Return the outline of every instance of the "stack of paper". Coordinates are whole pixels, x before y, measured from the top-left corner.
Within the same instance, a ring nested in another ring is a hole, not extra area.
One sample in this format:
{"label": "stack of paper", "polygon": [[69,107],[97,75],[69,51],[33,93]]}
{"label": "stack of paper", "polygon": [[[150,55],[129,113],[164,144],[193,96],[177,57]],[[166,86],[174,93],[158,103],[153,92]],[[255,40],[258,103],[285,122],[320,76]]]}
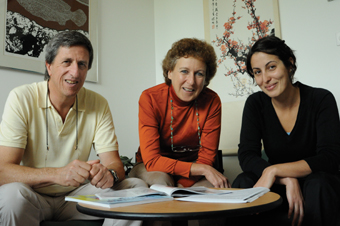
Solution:
{"label": "stack of paper", "polygon": [[173,198],[164,194],[165,193],[155,191],[148,188],[133,188],[127,189],[120,190],[104,193],[93,195],[88,195],[66,196],[64,201],[71,201],[81,203],[98,206],[110,208],[119,207],[149,203],[165,201],[173,200]]}
{"label": "stack of paper", "polygon": [[167,186],[158,184],[155,184],[150,187],[153,190],[165,193],[166,195],[174,197],[185,197],[195,195],[218,195],[231,193],[231,190],[220,190],[208,188],[203,186],[193,187],[183,188]]}
{"label": "stack of paper", "polygon": [[244,203],[251,202],[255,200],[266,193],[269,192],[269,188],[259,187],[255,187],[257,188],[252,188],[236,190],[228,190],[231,192],[227,194],[221,194],[217,196],[215,195],[209,195],[189,196],[185,197],[176,199],[176,200],[185,201],[197,202],[214,203]]}

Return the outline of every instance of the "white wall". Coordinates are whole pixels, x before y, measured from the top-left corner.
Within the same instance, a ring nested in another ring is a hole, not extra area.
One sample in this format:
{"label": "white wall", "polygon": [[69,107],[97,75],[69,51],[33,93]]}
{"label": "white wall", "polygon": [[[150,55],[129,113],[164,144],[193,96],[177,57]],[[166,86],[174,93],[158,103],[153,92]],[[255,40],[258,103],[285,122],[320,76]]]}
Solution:
{"label": "white wall", "polygon": [[[155,68],[154,64],[155,60],[154,29],[154,9],[153,0],[145,0],[141,1],[131,0],[99,0],[98,27],[99,32],[98,47],[99,59],[99,83],[90,83],[86,82],[84,86],[99,93],[108,99],[116,128],[121,154],[133,157],[139,145],[138,136],[138,101],[141,91],[149,87],[155,85]],[[8,94],[11,89],[22,84],[31,83],[43,80],[43,76],[32,73],[0,68],[0,115],[2,115],[5,102]]]}
{"label": "white wall", "polygon": [[173,43],[183,38],[193,38],[204,39],[204,28],[203,24],[204,20],[203,15],[203,0],[154,0],[155,26],[155,46],[156,54],[155,52],[156,78],[156,83],[159,84],[164,82],[163,72],[161,67],[162,61]]}
{"label": "white wall", "polygon": [[295,76],[300,81],[312,86],[325,88],[331,91],[336,98],[339,108],[340,104],[340,91],[339,87],[340,81],[340,46],[336,46],[336,33],[340,31],[340,0],[336,0],[329,2],[326,0],[279,0],[280,10],[282,35],[288,45],[295,50],[298,66],[297,72]]}
{"label": "white wall", "polygon": [[121,155],[126,155],[133,158],[139,146],[138,129],[138,100],[142,91],[155,84],[155,78],[154,55],[155,49],[154,42],[154,19],[153,0],[145,0],[141,1],[131,0],[126,0],[122,1],[118,0],[99,0],[100,22],[99,26],[100,32],[99,59],[100,79],[99,84],[88,83],[84,86],[98,92],[108,99],[116,128]]}

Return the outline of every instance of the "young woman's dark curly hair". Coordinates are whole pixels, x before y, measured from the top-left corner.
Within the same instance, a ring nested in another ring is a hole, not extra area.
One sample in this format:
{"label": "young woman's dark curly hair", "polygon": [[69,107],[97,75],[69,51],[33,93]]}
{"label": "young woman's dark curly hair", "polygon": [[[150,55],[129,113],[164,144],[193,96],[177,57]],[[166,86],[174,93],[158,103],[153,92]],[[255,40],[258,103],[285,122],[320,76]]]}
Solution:
{"label": "young woman's dark curly hair", "polygon": [[162,63],[163,73],[164,78],[167,85],[171,85],[171,81],[168,77],[168,72],[174,70],[176,64],[178,59],[182,57],[193,57],[205,63],[207,67],[205,82],[205,86],[207,86],[212,78],[214,77],[217,69],[217,62],[216,64],[217,58],[215,52],[212,46],[206,42],[199,40],[195,38],[184,38],[174,43]]}
{"label": "young woman's dark curly hair", "polygon": [[253,70],[252,71],[251,60],[252,56],[257,52],[261,52],[272,55],[275,55],[282,61],[289,72],[291,83],[293,80],[294,74],[297,69],[296,58],[291,48],[285,44],[285,41],[275,36],[268,36],[258,40],[252,47],[249,53],[248,54],[246,63],[247,69],[248,74],[254,79]]}

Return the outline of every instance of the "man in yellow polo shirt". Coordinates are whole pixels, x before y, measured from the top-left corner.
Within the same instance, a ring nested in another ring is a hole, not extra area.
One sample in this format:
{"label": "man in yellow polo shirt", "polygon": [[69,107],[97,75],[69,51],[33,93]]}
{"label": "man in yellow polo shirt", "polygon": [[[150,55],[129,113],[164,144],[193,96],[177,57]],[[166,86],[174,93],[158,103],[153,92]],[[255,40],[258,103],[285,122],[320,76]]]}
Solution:
{"label": "man in yellow polo shirt", "polygon": [[[124,168],[119,156],[117,139],[111,114],[108,103],[102,96],[83,87],[87,72],[91,67],[93,59],[93,50],[90,41],[83,35],[74,31],[66,31],[58,34],[48,43],[46,50],[46,68],[45,81],[18,87],[11,91],[6,103],[0,129],[0,225],[21,225],[38,226],[42,220],[51,220],[62,221],[76,219],[94,219],[96,218],[79,213],[76,209],[74,202],[65,202],[63,198],[67,195],[75,195],[90,194],[140,186],[147,186],[142,180],[135,178],[124,179],[125,175]],[[133,221],[106,219],[103,225],[140,225],[141,221]],[[88,161],[92,145],[100,159]]]}

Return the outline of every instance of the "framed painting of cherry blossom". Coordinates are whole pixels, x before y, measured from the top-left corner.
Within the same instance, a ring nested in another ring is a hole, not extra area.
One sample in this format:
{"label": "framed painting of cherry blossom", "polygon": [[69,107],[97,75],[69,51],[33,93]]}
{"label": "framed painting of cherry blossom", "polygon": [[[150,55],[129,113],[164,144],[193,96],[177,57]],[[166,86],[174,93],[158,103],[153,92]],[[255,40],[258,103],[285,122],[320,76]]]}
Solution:
{"label": "framed painting of cherry blossom", "polygon": [[59,32],[67,30],[76,30],[85,35],[91,40],[94,50],[94,59],[91,70],[89,70],[86,81],[96,82],[98,81],[97,30],[97,16],[98,4],[97,0],[0,0],[0,66],[3,67],[11,68],[43,74],[45,73],[45,47],[51,38]]}
{"label": "framed painting of cherry blossom", "polygon": [[218,61],[218,70],[210,86],[213,89],[220,95],[222,102],[226,102],[244,100],[251,94],[258,90],[255,84],[246,71],[246,57],[251,47],[256,40],[269,35],[274,35],[281,38],[279,10],[278,0],[203,0],[204,5],[205,35],[205,39],[214,47]]}

